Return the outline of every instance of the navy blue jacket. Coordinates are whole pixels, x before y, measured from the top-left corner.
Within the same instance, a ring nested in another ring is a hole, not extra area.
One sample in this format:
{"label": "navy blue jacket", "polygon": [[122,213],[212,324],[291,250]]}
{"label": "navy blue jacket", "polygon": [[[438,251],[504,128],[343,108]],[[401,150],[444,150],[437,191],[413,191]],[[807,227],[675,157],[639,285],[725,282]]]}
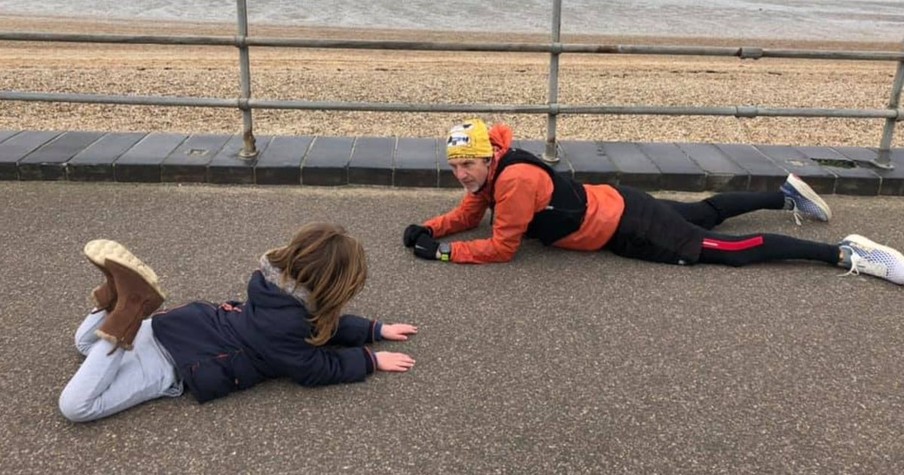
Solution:
{"label": "navy blue jacket", "polygon": [[154,336],[169,352],[188,390],[202,403],[254,385],[266,379],[287,377],[304,386],[312,386],[361,381],[374,370],[374,355],[363,345],[379,338],[380,324],[355,315],[342,315],[336,334],[325,346],[319,347],[310,344],[304,340],[312,336],[309,314],[303,302],[264,277],[260,271],[255,271],[249,280],[247,302],[227,302],[219,306],[206,302],[195,302],[157,314],[151,319]]}

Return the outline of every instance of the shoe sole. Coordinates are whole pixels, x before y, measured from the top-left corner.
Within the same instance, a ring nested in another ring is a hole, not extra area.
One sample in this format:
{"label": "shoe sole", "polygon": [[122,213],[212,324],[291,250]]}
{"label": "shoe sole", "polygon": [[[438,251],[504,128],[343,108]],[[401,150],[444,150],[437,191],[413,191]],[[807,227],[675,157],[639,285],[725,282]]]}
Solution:
{"label": "shoe sole", "polygon": [[103,239],[89,241],[84,247],[83,252],[90,262],[99,267],[106,270],[105,264],[108,259],[128,268],[140,276],[146,282],[163,298],[165,298],[165,294],[159,286],[159,279],[155,272],[127,249],[122,245],[115,241]]}
{"label": "shoe sole", "polygon": [[830,208],[826,202],[808,185],[795,175],[794,174],[790,174],[787,179],[790,185],[804,197],[817,204],[826,214],[826,222],[832,218],[832,213]]}

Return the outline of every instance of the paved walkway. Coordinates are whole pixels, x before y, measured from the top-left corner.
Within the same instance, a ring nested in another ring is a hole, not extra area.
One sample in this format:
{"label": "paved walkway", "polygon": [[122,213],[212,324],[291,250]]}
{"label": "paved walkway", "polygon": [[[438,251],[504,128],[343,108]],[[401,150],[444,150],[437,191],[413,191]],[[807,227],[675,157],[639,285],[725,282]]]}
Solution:
{"label": "paved walkway", "polygon": [[[438,139],[370,137],[261,137],[257,139],[258,157],[250,161],[237,157],[243,145],[241,136],[78,132],[0,131],[0,180],[47,180],[239,184],[334,185],[372,185],[406,187],[459,187],[444,159],[444,143]],[[588,183],[619,183],[649,190],[706,191],[770,190],[779,186],[789,172],[799,174],[821,194],[904,195],[904,149],[892,149],[893,170],[882,170],[868,164],[878,156],[874,148],[681,143],[640,143],[567,141],[560,143],[560,161],[555,169]],[[517,141],[514,145],[542,155],[546,144],[535,141]]]}
{"label": "paved walkway", "polygon": [[[606,253],[589,254],[543,249],[535,243],[524,244],[515,261],[505,265],[461,266],[416,260],[401,244],[402,227],[455,205],[461,192],[437,189],[336,188],[0,181],[4,205],[0,210],[0,293],[0,473],[366,473],[370,474],[499,473],[902,473],[904,469],[904,313],[904,288],[870,277],[837,277],[844,270],[817,264],[759,265],[741,269],[712,266],[678,267],[624,260]],[[159,273],[171,307],[192,299],[240,299],[260,253],[283,242],[302,222],[327,219],[343,223],[366,243],[371,279],[349,310],[388,321],[411,321],[422,331],[409,343],[381,343],[378,348],[409,351],[418,361],[412,373],[401,375],[378,374],[363,384],[307,389],[279,380],[202,406],[187,397],[152,402],[100,422],[78,425],[67,422],[56,409],[56,398],[81,361],[71,338],[102,275],[79,253],[86,240],[102,237],[123,241]],[[832,242],[854,231],[904,249],[904,199],[897,197],[827,196],[836,216],[833,222],[796,226],[788,212],[760,212],[735,219],[719,229],[731,234],[764,230]],[[674,199],[695,199],[701,194],[668,193]],[[487,236],[486,224],[468,236]]]}

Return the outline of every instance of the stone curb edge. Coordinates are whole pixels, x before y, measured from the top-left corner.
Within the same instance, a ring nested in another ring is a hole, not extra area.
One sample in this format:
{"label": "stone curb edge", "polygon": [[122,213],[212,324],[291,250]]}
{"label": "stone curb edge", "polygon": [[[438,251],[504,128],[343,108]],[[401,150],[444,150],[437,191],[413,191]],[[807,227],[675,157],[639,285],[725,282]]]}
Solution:
{"label": "stone curb edge", "polygon": [[[377,137],[283,136],[257,138],[258,156],[250,161],[238,157],[243,145],[241,136],[199,134],[189,135],[166,133],[114,133],[71,131],[0,131],[0,180],[36,180],[55,181],[242,184],[334,186],[357,185],[400,187],[459,188],[444,158],[443,140],[427,138]],[[696,191],[762,191],[778,189],[788,173],[796,173],[821,194],[878,195],[904,196],[904,148],[891,150],[892,170],[883,170],[870,164],[878,155],[876,148],[692,143],[647,143],[588,141],[562,141],[559,145],[559,161],[553,168],[585,183],[623,184],[647,190]],[[542,141],[515,141],[514,146],[541,155],[546,147]]]}

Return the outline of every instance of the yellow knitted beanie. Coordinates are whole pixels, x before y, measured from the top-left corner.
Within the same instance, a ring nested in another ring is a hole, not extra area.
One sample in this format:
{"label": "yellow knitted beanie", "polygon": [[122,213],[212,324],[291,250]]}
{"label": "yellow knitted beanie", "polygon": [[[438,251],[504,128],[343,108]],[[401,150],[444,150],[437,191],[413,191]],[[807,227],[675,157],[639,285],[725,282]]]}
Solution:
{"label": "yellow knitted beanie", "polygon": [[474,159],[491,158],[493,155],[493,149],[489,137],[487,125],[480,119],[471,119],[453,127],[450,131],[447,141],[447,156],[448,160],[459,159]]}

